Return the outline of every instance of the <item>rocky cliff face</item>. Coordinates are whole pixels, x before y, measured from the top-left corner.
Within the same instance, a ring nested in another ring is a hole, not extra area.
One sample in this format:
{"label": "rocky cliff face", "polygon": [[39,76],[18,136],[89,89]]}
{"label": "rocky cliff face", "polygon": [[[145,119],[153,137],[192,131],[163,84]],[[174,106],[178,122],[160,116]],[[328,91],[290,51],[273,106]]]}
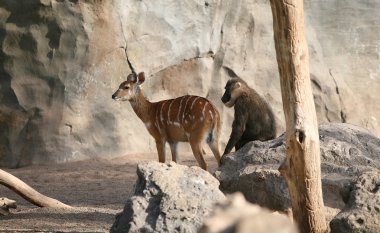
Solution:
{"label": "rocky cliff face", "polygon": [[[111,1],[41,0],[17,1],[5,0],[0,2],[0,165],[20,166],[32,163],[61,162],[95,156],[116,156],[134,152],[156,152],[154,142],[128,103],[112,102],[111,95],[118,85],[132,69],[146,72],[148,79],[142,88],[150,100],[154,101],[186,94],[194,94],[204,96],[212,100],[221,112],[223,123],[222,141],[224,145],[229,135],[233,111],[222,106],[220,99],[228,75],[220,69],[225,66],[233,70],[261,94],[273,106],[278,123],[279,133],[284,130],[284,120],[273,37],[271,10],[268,1],[260,0],[149,1],[115,0]],[[332,1],[305,1],[305,16],[310,57],[310,70],[319,122],[348,122],[362,126],[379,135],[380,99],[380,15],[376,13],[380,7],[379,1]],[[182,150],[190,150],[185,146]]]}

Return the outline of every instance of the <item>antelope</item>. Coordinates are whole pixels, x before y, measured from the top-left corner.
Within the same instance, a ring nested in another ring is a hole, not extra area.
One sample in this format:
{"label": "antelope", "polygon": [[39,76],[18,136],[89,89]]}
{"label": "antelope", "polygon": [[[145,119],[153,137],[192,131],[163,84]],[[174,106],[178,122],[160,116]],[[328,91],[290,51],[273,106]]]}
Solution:
{"label": "antelope", "polygon": [[208,144],[219,166],[220,164],[220,152],[219,147],[220,125],[220,116],[218,111],[214,105],[207,99],[199,96],[189,95],[182,96],[174,99],[169,99],[157,102],[152,102],[148,101],[142,92],[140,86],[145,80],[144,72],[137,74],[133,72],[127,76],[127,80],[120,84],[118,90],[112,95],[112,99],[119,101],[129,101],[136,115],[140,118],[155,141],[158,154],[159,162],[165,163],[165,146],[167,142],[170,146],[172,157],[172,161],[177,162],[178,149],[177,148],[178,142],[189,142],[195,158],[202,169],[207,170],[208,166],[204,158],[205,151],[203,149],[204,141]]}

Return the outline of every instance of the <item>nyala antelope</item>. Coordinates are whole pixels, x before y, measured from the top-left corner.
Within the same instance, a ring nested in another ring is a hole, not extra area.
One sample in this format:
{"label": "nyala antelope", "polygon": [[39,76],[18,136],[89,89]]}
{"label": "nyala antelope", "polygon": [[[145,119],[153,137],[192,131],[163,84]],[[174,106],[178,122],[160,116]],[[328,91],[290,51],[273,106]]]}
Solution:
{"label": "nyala antelope", "polygon": [[157,102],[149,102],[142,93],[140,86],[145,80],[145,74],[142,72],[137,75],[134,73],[129,74],[126,81],[122,82],[119,86],[118,90],[112,95],[112,99],[119,101],[129,101],[134,111],[137,115],[144,123],[147,129],[155,140],[158,153],[159,162],[165,162],[165,145],[168,141],[172,154],[172,160],[177,163],[177,156],[178,152],[177,148],[178,142],[189,142],[194,155],[200,167],[207,171],[208,167],[204,157],[203,143],[206,141],[220,166],[219,134],[220,136],[220,116],[218,111],[214,105],[206,99],[198,96],[187,95],[173,99],[170,99]]}

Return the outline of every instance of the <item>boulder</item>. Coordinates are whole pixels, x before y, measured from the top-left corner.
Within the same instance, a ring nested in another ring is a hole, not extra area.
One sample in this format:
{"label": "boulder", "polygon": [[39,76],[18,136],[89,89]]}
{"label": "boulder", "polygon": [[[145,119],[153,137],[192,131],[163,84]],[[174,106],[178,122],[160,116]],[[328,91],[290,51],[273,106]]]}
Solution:
{"label": "boulder", "polygon": [[227,199],[216,204],[210,216],[206,218],[203,225],[198,233],[276,233],[295,233],[299,232],[288,216],[280,214],[277,212],[272,212],[257,205],[254,205],[246,201],[244,197],[241,193],[237,193],[227,196]]}
{"label": "boulder", "polygon": [[346,199],[346,205],[342,211],[330,222],[331,233],[355,233],[359,232],[372,233],[380,232],[380,171],[370,171],[362,174],[354,181],[350,183],[347,190],[349,190],[345,196],[349,199]]}
{"label": "boulder", "polygon": [[[287,211],[291,204],[286,182],[279,173],[278,169],[286,155],[285,136],[282,135],[276,139],[264,142],[256,141],[247,144],[237,152],[227,155],[222,158],[222,165],[214,174],[221,183],[221,190],[227,193],[230,193],[238,191],[242,192],[249,201],[274,210]],[[343,208],[344,204],[339,193],[350,181],[365,171],[376,170],[380,170],[380,139],[371,134],[370,132],[364,129],[353,125],[341,123],[330,123],[319,126],[322,179],[323,193],[325,204],[330,207],[335,208]]]}
{"label": "boulder", "polygon": [[224,195],[219,189],[219,182],[209,173],[196,166],[190,167],[179,165],[173,162],[166,164],[155,162],[149,162],[138,165],[137,170],[138,177],[133,196],[128,199],[124,208],[123,212],[118,215],[111,229],[111,233],[122,232],[197,232],[202,224],[204,218],[210,214],[214,203],[225,199]]}

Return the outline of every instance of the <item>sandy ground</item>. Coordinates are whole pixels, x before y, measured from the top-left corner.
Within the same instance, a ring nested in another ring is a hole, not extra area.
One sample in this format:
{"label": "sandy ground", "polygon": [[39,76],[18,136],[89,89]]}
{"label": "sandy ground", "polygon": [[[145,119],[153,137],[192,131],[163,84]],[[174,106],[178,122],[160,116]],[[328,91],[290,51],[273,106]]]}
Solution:
{"label": "sandy ground", "polygon": [[[114,221],[116,213],[121,212],[128,197],[132,196],[134,189],[134,185],[137,177],[136,172],[136,167],[139,162],[157,160],[157,155],[153,154],[134,154],[108,160],[102,159],[93,159],[84,161],[72,162],[63,164],[45,165],[38,165],[15,169],[2,169],[19,178],[34,188],[39,192],[45,195],[58,200],[64,203],[76,207],[71,210],[57,210],[46,208],[40,208],[33,205],[23,199],[4,186],[0,186],[0,197],[6,197],[17,201],[17,209],[11,209],[11,214],[7,216],[0,216],[0,232],[108,232]],[[195,160],[191,154],[181,155],[179,163],[191,166],[196,165]],[[210,173],[216,170],[216,162],[212,155],[207,155],[206,159],[210,167]]]}

